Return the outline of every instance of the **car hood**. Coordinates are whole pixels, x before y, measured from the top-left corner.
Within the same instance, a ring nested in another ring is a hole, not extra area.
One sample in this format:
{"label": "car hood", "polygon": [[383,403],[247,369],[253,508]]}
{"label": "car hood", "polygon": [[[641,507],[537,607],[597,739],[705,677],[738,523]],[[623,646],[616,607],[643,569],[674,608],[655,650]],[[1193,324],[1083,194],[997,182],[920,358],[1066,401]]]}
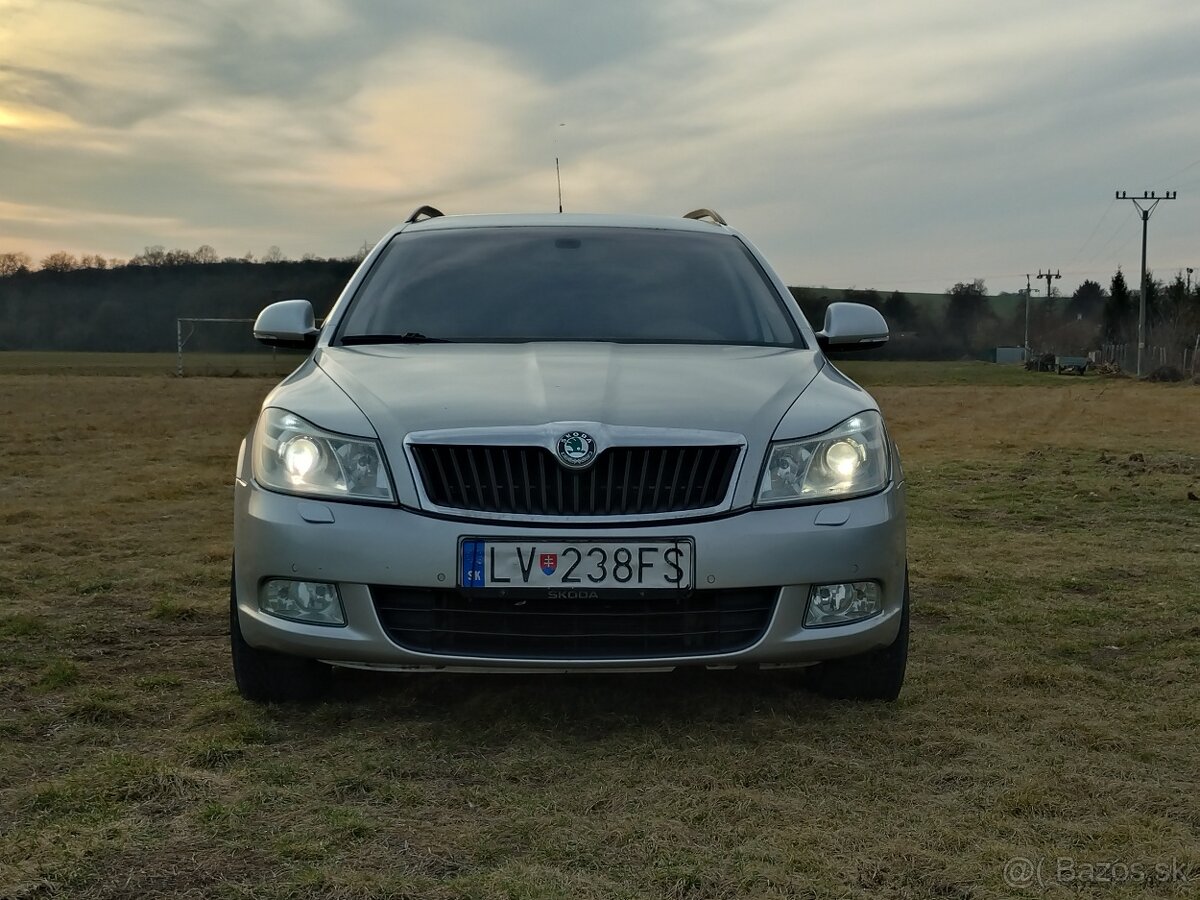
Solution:
{"label": "car hood", "polygon": [[[313,359],[315,367],[339,387],[370,421],[390,458],[402,500],[415,495],[403,448],[405,437],[414,432],[451,429],[595,423],[604,426],[689,429],[731,432],[746,437],[748,460],[759,460],[781,420],[822,367],[824,357],[812,350],[731,346],[523,343],[395,345],[321,348]],[[271,403],[287,406],[287,396],[276,396]]]}
{"label": "car hood", "polygon": [[394,433],[440,429],[473,428],[584,421],[620,426],[722,430],[749,435],[772,430],[821,366],[813,351],[748,347],[553,343],[516,344],[402,345],[323,349],[316,363],[350,396],[376,426]]}

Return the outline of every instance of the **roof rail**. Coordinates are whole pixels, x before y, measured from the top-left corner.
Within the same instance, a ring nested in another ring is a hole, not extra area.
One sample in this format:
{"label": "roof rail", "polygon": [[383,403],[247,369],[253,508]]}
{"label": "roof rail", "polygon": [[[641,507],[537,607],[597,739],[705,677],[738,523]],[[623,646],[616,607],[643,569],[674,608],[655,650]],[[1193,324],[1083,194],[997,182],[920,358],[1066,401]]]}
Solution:
{"label": "roof rail", "polygon": [[407,223],[414,223],[420,221],[422,217],[429,219],[439,217],[446,215],[438,209],[429,205],[422,205],[415,210],[405,221]]}
{"label": "roof rail", "polygon": [[709,219],[716,224],[724,226],[728,225],[725,219],[718,213],[708,208],[700,208],[684,214],[683,218],[696,220]]}

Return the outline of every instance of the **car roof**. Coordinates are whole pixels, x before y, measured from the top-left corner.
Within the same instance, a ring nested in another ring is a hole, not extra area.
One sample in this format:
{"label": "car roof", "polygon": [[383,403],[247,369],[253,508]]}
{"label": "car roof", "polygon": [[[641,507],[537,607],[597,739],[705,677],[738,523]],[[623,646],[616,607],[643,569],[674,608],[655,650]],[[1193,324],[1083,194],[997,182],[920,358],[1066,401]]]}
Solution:
{"label": "car roof", "polygon": [[733,229],[707,221],[677,217],[625,214],[530,213],[506,214],[444,215],[398,226],[394,231],[416,232],[468,228],[523,227],[559,227],[563,226],[652,229],[715,234],[734,234]]}

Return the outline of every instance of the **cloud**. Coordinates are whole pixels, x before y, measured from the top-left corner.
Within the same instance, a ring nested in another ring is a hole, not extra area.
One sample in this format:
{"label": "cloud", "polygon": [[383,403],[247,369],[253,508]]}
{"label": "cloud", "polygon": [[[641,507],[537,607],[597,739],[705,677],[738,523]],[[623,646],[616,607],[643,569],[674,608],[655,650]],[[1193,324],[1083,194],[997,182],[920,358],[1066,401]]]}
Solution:
{"label": "cloud", "polygon": [[314,147],[273,172],[260,169],[253,178],[285,185],[301,182],[372,197],[444,192],[467,172],[478,179],[510,171],[524,153],[522,123],[527,111],[543,99],[543,87],[486,47],[459,41],[442,41],[407,47],[402,58],[375,59],[366,70],[363,86],[335,113],[341,140]]}
{"label": "cloud", "polygon": [[[1071,264],[1100,270],[1120,262],[1124,233],[1078,252],[1117,188],[1177,187],[1150,182],[1194,162],[1200,129],[1189,102],[1200,86],[1192,46],[1200,9],[1182,0],[1152,0],[1135,8],[1115,0],[963,4],[957,0],[861,0],[836,5],[770,0],[670,0],[579,5],[530,0],[444,4],[390,0],[197,0],[189,4],[0,0],[0,169],[22,174],[6,187],[8,201],[31,210],[75,210],[81,223],[0,221],[0,247],[19,241],[127,256],[148,243],[212,244],[224,253],[277,244],[292,252],[344,253],[374,237],[420,202],[436,202],[453,211],[556,208],[553,158],[560,155],[566,208],[671,213],[698,205],[715,206],[751,235],[791,281],[885,286],[903,282],[935,289],[977,275],[999,279],[1076,254]],[[1167,261],[1195,246],[1193,226],[1178,221],[1156,244]],[[96,216],[113,215],[97,248]]]}

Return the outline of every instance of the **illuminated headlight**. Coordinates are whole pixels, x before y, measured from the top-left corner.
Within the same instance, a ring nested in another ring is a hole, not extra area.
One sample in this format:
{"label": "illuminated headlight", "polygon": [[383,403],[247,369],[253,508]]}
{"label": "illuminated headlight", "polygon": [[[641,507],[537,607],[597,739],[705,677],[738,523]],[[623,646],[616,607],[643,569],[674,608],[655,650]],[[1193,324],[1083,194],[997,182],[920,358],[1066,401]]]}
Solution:
{"label": "illuminated headlight", "polygon": [[876,411],[866,411],[852,417],[826,433],[798,440],[777,442],[771,445],[761,480],[757,500],[760,505],[798,503],[850,497],[878,491],[886,484],[888,475],[887,441],[881,416]]}
{"label": "illuminated headlight", "polygon": [[327,583],[300,581],[285,579],[271,579],[262,584],[259,595],[259,607],[263,612],[283,618],[312,624],[335,625],[345,625],[345,617],[336,585]]}
{"label": "illuminated headlight", "polygon": [[276,408],[267,408],[263,413],[256,431],[253,457],[255,478],[263,486],[284,492],[341,499],[394,502],[394,495],[378,442],[371,439],[351,437],[323,430],[295,414]]}
{"label": "illuminated headlight", "polygon": [[812,585],[804,623],[806,627],[847,624],[876,615],[882,610],[882,595],[880,587],[876,582],[860,582]]}

